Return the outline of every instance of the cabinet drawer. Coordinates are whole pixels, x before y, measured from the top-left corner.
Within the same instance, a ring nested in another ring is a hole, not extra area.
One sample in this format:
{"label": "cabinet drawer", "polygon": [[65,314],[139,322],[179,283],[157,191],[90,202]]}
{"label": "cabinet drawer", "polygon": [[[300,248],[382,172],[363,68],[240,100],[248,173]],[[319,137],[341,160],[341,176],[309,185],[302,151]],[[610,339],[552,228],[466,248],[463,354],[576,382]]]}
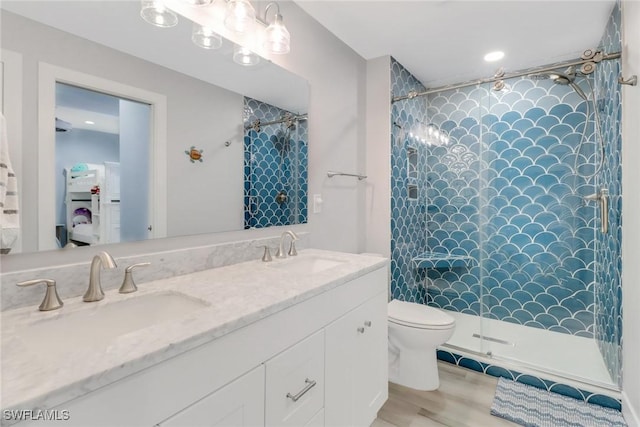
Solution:
{"label": "cabinet drawer", "polygon": [[303,427],[324,427],[325,425],[324,413],[324,409],[322,409]]}
{"label": "cabinet drawer", "polygon": [[262,365],[213,393],[198,401],[162,422],[155,427],[208,427],[223,426],[252,427],[264,425],[264,368]]}
{"label": "cabinet drawer", "polygon": [[308,424],[324,405],[324,331],[320,331],[309,337],[266,362],[266,412],[265,425],[270,426],[300,426]]}

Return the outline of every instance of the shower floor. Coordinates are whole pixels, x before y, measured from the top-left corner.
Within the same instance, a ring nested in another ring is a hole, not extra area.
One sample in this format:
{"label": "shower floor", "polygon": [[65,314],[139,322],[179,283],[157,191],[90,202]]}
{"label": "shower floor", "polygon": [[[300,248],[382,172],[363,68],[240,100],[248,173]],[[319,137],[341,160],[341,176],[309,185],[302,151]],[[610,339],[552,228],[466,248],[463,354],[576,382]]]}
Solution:
{"label": "shower floor", "polygon": [[[576,336],[485,318],[451,311],[446,311],[456,319],[456,326],[453,336],[446,344],[486,355],[489,351],[494,359],[505,360],[515,365],[546,372],[553,375],[606,388],[618,388],[610,376],[599,350],[595,339]],[[473,334],[496,339],[500,341],[482,340]]]}

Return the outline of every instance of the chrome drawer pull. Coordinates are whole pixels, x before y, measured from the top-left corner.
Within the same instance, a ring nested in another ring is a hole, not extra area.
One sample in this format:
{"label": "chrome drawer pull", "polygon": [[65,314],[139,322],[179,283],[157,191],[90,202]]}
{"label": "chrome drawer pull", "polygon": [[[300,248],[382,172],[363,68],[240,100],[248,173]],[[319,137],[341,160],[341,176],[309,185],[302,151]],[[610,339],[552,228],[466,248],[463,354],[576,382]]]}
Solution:
{"label": "chrome drawer pull", "polygon": [[357,330],[357,332],[362,333],[366,332],[365,331],[365,328],[363,327],[358,327]]}
{"label": "chrome drawer pull", "polygon": [[370,321],[365,321],[364,324],[366,327],[370,327],[372,326],[372,322]]}
{"label": "chrome drawer pull", "polygon": [[287,393],[286,397],[291,399],[294,402],[296,402],[305,394],[312,388],[316,385],[316,381],[315,380],[311,380],[307,379],[305,379],[306,386],[298,393],[295,395],[290,394],[292,393]]}

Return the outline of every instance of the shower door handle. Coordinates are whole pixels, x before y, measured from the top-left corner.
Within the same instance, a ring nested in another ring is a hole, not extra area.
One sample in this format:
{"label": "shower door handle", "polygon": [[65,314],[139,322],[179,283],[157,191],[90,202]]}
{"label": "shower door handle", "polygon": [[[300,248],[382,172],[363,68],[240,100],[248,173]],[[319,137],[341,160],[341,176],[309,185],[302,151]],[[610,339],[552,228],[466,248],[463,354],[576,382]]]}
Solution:
{"label": "shower door handle", "polygon": [[608,231],[608,214],[609,196],[608,189],[602,188],[599,195],[600,208],[601,222],[601,232],[605,235]]}

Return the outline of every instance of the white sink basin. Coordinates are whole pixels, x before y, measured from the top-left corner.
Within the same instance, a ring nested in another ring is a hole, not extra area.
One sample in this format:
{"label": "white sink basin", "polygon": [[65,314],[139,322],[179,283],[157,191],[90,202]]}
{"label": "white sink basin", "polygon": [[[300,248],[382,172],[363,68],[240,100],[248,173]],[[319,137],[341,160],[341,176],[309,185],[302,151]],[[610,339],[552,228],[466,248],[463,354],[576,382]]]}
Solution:
{"label": "white sink basin", "polygon": [[339,259],[314,256],[300,256],[296,257],[291,257],[285,260],[276,261],[267,265],[270,267],[285,270],[295,274],[312,274],[321,272],[344,264],[347,262]]}
{"label": "white sink basin", "polygon": [[45,352],[46,357],[57,358],[73,350],[92,349],[103,350],[120,336],[157,324],[177,319],[209,305],[204,301],[176,292],[159,292],[139,296],[98,306],[90,306],[68,314],[61,312],[58,317],[44,319],[20,329],[17,333],[24,341],[27,346],[38,352]]}

